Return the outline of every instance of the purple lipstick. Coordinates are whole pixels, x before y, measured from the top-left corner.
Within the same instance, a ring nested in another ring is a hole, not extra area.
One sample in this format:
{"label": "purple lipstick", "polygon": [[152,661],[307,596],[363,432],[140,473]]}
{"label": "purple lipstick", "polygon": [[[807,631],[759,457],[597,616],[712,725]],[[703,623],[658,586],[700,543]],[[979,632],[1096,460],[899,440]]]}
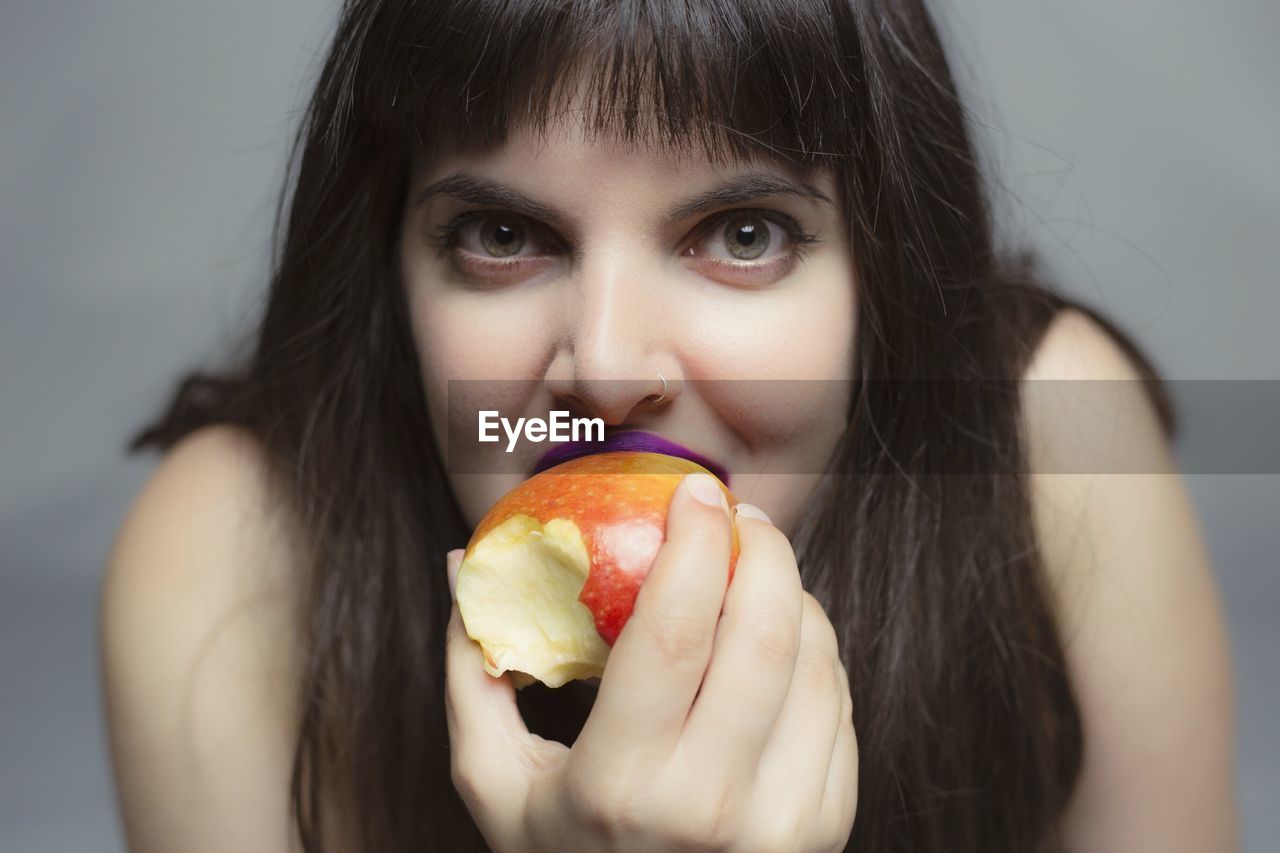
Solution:
{"label": "purple lipstick", "polygon": [[553,447],[540,458],[532,473],[536,474],[572,459],[593,454],[616,451],[632,451],[660,453],[686,459],[703,466],[728,486],[730,477],[728,470],[722,466],[703,456],[661,436],[640,430],[630,430],[608,434],[602,442],[564,442]]}

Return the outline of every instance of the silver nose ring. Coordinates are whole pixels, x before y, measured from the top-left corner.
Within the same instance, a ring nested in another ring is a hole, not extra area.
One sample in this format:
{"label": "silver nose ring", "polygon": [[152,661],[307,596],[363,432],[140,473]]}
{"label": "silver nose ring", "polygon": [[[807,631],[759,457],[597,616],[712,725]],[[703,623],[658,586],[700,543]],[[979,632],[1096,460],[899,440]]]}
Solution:
{"label": "silver nose ring", "polygon": [[657,396],[651,395],[647,398],[650,402],[659,403],[666,398],[668,390],[668,382],[659,371],[658,375],[662,383],[663,389],[661,394]]}

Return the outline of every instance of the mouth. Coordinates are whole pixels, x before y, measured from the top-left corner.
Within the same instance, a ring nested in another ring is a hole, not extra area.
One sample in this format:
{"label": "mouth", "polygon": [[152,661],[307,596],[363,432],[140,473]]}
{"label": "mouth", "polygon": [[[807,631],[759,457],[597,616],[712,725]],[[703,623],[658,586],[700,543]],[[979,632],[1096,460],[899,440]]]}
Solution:
{"label": "mouth", "polygon": [[727,488],[730,477],[728,470],[723,466],[677,443],[655,434],[640,430],[630,430],[610,433],[606,430],[605,440],[598,442],[564,442],[553,447],[540,458],[532,471],[531,476],[575,458],[600,453],[619,451],[655,452],[686,459],[702,466],[716,476]]}

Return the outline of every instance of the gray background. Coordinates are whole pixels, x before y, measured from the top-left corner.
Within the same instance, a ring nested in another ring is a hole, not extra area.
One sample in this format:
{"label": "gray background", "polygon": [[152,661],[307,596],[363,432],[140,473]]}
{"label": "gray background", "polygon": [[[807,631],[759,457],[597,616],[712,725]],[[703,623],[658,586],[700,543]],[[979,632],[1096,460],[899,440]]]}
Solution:
{"label": "gray background", "polygon": [[[336,15],[338,3],[163,0],[5,0],[0,19],[0,604],[0,851],[121,850],[100,719],[95,640],[97,584],[114,529],[155,461],[123,458],[125,434],[155,412],[181,370],[214,358],[253,315],[262,294],[270,216],[291,130]],[[958,64],[1001,181],[997,197],[1009,239],[1038,244],[1067,289],[1107,310],[1138,338],[1169,377],[1280,379],[1274,321],[1280,312],[1273,265],[1280,231],[1280,53],[1280,8],[1271,0],[1234,0],[1219,3],[1081,0],[1051,5],[1002,0],[934,4],[960,55]],[[1276,514],[1280,504],[1280,476],[1190,476],[1224,591],[1238,668],[1241,807],[1247,850],[1275,849],[1280,833],[1274,791],[1280,788],[1280,685]]]}

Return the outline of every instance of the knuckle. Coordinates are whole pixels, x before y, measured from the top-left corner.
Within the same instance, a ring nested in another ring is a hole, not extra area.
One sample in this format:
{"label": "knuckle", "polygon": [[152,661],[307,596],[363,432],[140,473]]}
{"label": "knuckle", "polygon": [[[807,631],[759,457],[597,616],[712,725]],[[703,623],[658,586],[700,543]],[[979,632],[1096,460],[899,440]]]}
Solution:
{"label": "knuckle", "polygon": [[809,627],[804,629],[799,651],[796,655],[795,678],[809,690],[822,697],[836,698],[846,691],[840,673],[842,666],[836,648],[836,632],[828,626],[812,624],[813,620],[805,620]]}
{"label": "knuckle", "polygon": [[837,665],[827,652],[812,644],[801,648],[797,656],[795,671],[795,676],[821,697],[836,697],[841,689],[840,679],[837,670]]}
{"label": "knuckle", "polygon": [[840,688],[842,692],[842,702],[841,709],[840,726],[848,731],[855,739],[856,745],[856,733],[854,730],[854,723],[853,704],[851,694],[847,682],[842,680]]}
{"label": "knuckle", "polygon": [[847,728],[854,736],[856,744],[856,735],[853,731],[854,727],[854,704],[849,672],[842,658],[837,657],[837,673],[840,683],[841,699],[840,724],[843,728]]}
{"label": "knuckle", "polygon": [[632,797],[629,783],[624,774],[591,774],[579,767],[570,772],[566,777],[565,792],[571,810],[579,820],[602,837],[609,838],[624,837],[635,823],[630,819]]}
{"label": "knuckle", "polygon": [[739,815],[737,790],[729,786],[716,790],[705,791],[696,801],[691,818],[684,823],[677,839],[682,847],[698,851],[727,851],[739,834]]}
{"label": "knuckle", "polygon": [[671,605],[655,602],[656,606],[647,610],[643,621],[663,665],[675,667],[699,660],[706,655],[711,636],[708,625],[682,605]]}
{"label": "knuckle", "polygon": [[753,622],[751,630],[754,651],[758,659],[766,665],[780,665],[791,666],[795,661],[800,645],[800,627],[794,619],[789,618],[775,608],[769,608],[760,614]]}
{"label": "knuckle", "polygon": [[812,594],[805,592],[802,622],[802,644],[815,647],[822,654],[838,659],[838,641],[835,629],[821,604]]}
{"label": "knuckle", "polygon": [[860,762],[860,748],[854,723],[850,720],[843,724],[848,732],[849,738],[844,748],[848,763],[850,777],[855,793],[857,788]]}

